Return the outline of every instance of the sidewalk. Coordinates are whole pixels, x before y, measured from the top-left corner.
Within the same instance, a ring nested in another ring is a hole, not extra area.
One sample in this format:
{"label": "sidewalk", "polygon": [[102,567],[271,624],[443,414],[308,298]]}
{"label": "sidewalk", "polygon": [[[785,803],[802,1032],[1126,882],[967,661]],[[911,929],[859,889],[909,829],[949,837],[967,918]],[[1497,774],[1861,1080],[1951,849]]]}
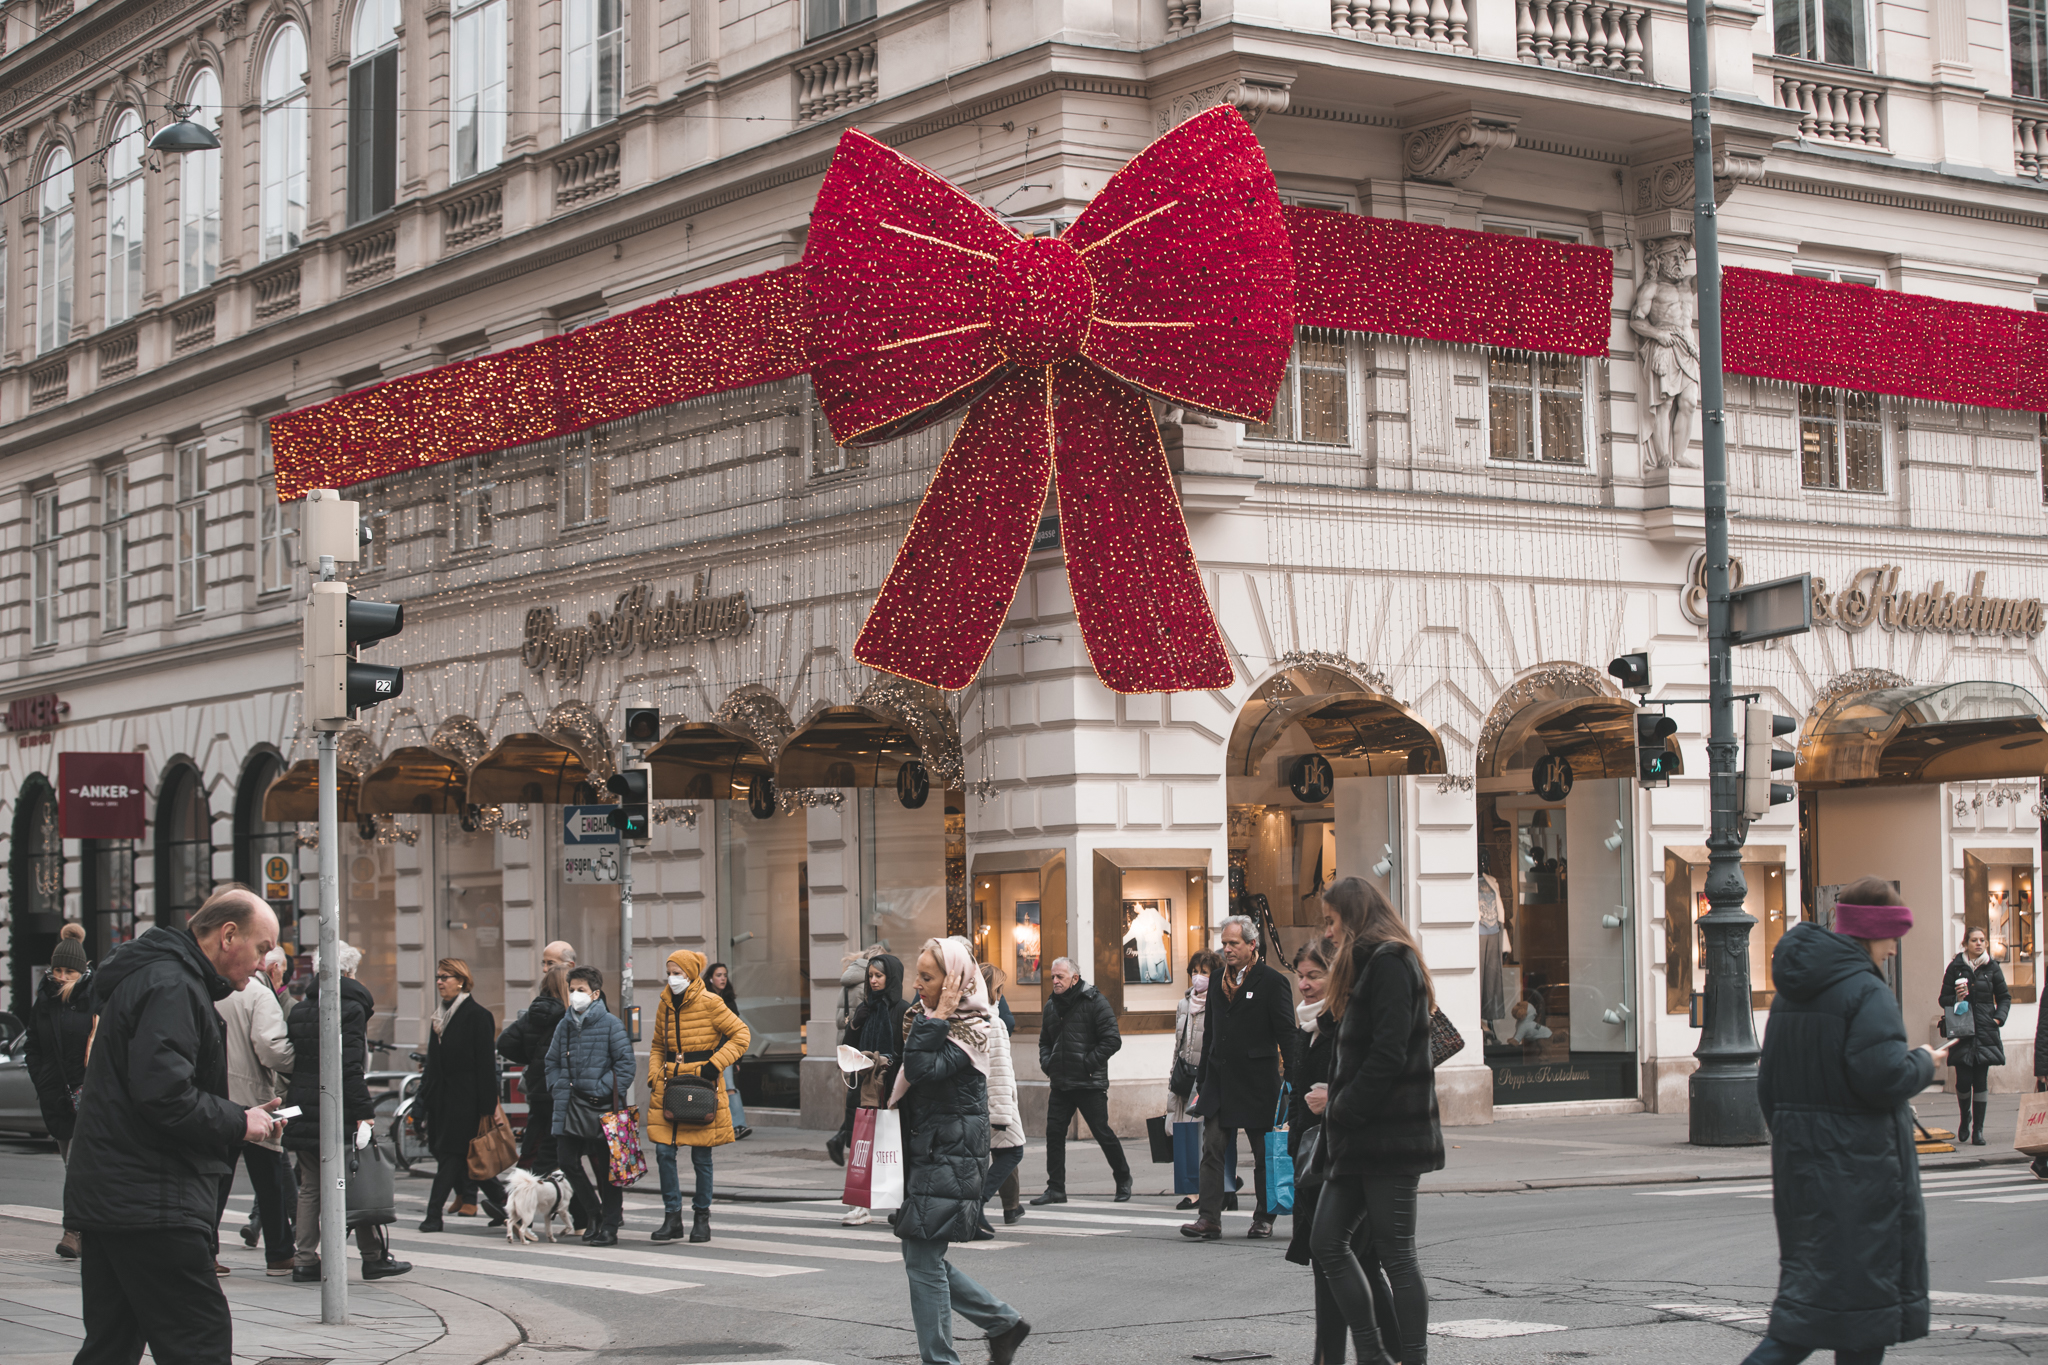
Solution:
{"label": "sidewalk", "polygon": [[[1550,1188],[1769,1178],[1769,1147],[1705,1148],[1690,1145],[1687,1115],[1634,1114],[1555,1118],[1510,1118],[1485,1127],[1445,1127],[1446,1168],[1423,1178],[1424,1192],[1489,1193]],[[717,1151],[718,1199],[837,1198],[845,1175],[824,1153],[825,1131],[759,1126],[746,1141]],[[1922,1170],[1965,1169],[1991,1163],[2021,1163],[2028,1160],[2010,1148],[2019,1096],[1994,1094],[1987,1122],[1990,1144],[1922,1158]],[[1100,1197],[1114,1191],[1108,1165],[1096,1144],[1086,1136],[1067,1141],[1068,1193]],[[1145,1135],[1121,1138],[1140,1196],[1172,1196],[1172,1168],[1151,1163]],[[1915,1105],[1922,1122],[1930,1128],[1953,1129],[1957,1118],[1952,1097],[1931,1090]],[[1020,1175],[1027,1197],[1044,1187],[1044,1141],[1032,1133]],[[1251,1158],[1248,1144],[1240,1149],[1240,1171]]]}
{"label": "sidewalk", "polygon": [[[320,1289],[264,1275],[262,1257],[231,1237],[220,1257],[234,1272],[221,1282],[233,1310],[235,1365],[330,1365],[475,1365],[503,1354],[523,1341],[520,1325],[499,1311],[458,1293],[401,1279],[368,1284],[353,1279],[349,1287],[350,1324],[330,1327],[320,1323]],[[0,1207],[0,1365],[69,1365],[83,1337],[78,1267],[51,1254],[60,1232],[57,1210],[13,1204]]]}

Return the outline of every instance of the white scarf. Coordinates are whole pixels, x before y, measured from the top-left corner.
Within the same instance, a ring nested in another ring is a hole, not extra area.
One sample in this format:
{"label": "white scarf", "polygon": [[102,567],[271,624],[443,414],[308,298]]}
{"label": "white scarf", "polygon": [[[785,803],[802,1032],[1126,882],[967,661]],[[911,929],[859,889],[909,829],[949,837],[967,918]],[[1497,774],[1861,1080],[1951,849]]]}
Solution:
{"label": "white scarf", "polygon": [[1981,958],[1971,958],[1967,953],[1966,949],[1962,956],[1965,962],[1973,971],[1979,970],[1992,960],[1989,947]]}
{"label": "white scarf", "polygon": [[1327,1001],[1308,1002],[1304,1001],[1295,1007],[1298,1026],[1313,1036],[1318,1032],[1319,1024],[1325,1009]]}
{"label": "white scarf", "polygon": [[461,992],[451,1001],[446,1002],[432,1014],[432,1030],[437,1037],[441,1035],[445,1024],[452,1015],[469,997],[469,992]]}

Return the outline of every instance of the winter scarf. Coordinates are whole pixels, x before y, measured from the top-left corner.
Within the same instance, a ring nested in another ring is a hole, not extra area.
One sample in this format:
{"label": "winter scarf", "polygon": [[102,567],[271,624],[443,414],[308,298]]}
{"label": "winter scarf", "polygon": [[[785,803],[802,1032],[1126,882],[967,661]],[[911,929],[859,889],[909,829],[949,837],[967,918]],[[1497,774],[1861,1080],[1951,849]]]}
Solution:
{"label": "winter scarf", "polygon": [[438,1036],[442,1033],[444,1025],[469,997],[469,992],[461,992],[451,1001],[446,1002],[434,1011],[431,1020],[433,1033]]}
{"label": "winter scarf", "polygon": [[[985,984],[970,948],[961,938],[929,939],[920,952],[932,952],[942,969],[943,981],[938,1008],[926,1011],[921,994],[915,998],[903,1021],[906,1040],[918,1019],[929,1016],[947,1020],[950,1040],[965,1053],[972,1064],[985,1078],[989,1070],[989,1034],[992,1013]],[[899,1068],[888,1105],[895,1108],[909,1088],[907,1069]]]}

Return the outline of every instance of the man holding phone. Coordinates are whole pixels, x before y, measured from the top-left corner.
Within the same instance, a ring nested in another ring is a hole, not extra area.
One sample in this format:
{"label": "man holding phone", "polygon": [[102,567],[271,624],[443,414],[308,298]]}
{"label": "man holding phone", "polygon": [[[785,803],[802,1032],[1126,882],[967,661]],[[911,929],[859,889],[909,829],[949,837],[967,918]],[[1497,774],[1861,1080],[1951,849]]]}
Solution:
{"label": "man holding phone", "polygon": [[215,891],[183,928],[154,926],[108,959],[93,979],[99,1022],[80,1101],[64,1195],[65,1227],[82,1232],[81,1287],[86,1336],[73,1365],[133,1365],[147,1345],[158,1359],[189,1365],[231,1365],[232,1319],[215,1271],[214,1234],[231,1145],[271,1141],[283,1126],[272,1114],[279,1101],[243,1107],[230,1099],[228,1053],[215,1003],[246,985],[278,937],[278,921],[267,904],[244,887]]}

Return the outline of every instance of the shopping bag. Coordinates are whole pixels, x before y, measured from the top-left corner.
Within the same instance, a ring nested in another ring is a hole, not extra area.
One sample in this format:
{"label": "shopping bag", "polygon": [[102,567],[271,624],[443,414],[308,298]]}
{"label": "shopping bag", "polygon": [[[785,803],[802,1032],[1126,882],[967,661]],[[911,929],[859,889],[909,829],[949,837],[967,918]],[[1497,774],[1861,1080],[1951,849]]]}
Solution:
{"label": "shopping bag", "polygon": [[868,1107],[856,1108],[852,1132],[852,1140],[847,1150],[846,1174],[842,1194],[842,1203],[853,1207],[869,1207],[872,1195],[871,1180],[876,1109]]}
{"label": "shopping bag", "polygon": [[395,1160],[380,1142],[374,1140],[360,1151],[349,1146],[345,1159],[345,1195],[346,1227],[387,1225],[395,1221]]}
{"label": "shopping bag", "polygon": [[1153,1164],[1172,1164],[1174,1160],[1174,1145],[1168,1125],[1169,1118],[1163,1115],[1147,1118],[1147,1127],[1151,1158]]}
{"label": "shopping bag", "polygon": [[639,1116],[637,1108],[626,1107],[612,1110],[602,1116],[602,1129],[609,1152],[610,1183],[619,1188],[629,1187],[646,1174],[647,1166],[639,1136]]}
{"label": "shopping bag", "polygon": [[870,1197],[867,1207],[876,1212],[894,1210],[902,1205],[905,1192],[905,1168],[900,1115],[896,1110],[878,1109],[875,1113],[875,1133],[871,1160]]}
{"label": "shopping bag", "polygon": [[1194,1195],[1199,1193],[1202,1140],[1202,1124],[1198,1121],[1185,1121],[1172,1124],[1171,1137],[1174,1172],[1174,1193],[1181,1195]]}
{"label": "shopping bag", "polygon": [[492,1115],[480,1120],[476,1137],[469,1144],[467,1163],[469,1175],[478,1180],[493,1179],[518,1162],[518,1144],[502,1106],[495,1107]]}
{"label": "shopping bag", "polygon": [[1267,1213],[1291,1213],[1293,1209],[1295,1184],[1294,1163],[1288,1149],[1289,1130],[1286,1122],[1289,1099],[1289,1087],[1283,1083],[1273,1125],[1263,1137],[1267,1172]]}
{"label": "shopping bag", "polygon": [[1945,1007],[1942,1028],[1943,1036],[1950,1039],[1974,1038],[1975,1030],[1974,1016],[1967,1001],[1958,1001]]}
{"label": "shopping bag", "polygon": [[2016,1129],[2015,1146],[2018,1151],[2033,1156],[2048,1155],[2048,1092],[2036,1092],[2020,1096],[2019,1114]]}

